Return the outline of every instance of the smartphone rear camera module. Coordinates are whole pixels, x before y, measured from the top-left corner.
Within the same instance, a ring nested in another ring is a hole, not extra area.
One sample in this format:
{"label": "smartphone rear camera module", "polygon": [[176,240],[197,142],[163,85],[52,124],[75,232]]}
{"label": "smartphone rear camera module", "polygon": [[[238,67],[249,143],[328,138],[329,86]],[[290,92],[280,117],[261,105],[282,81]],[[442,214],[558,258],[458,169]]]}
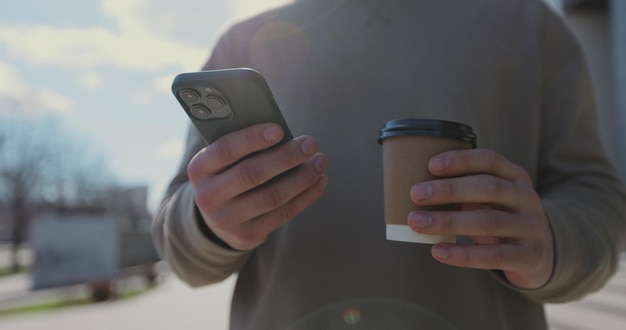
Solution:
{"label": "smartphone rear camera module", "polygon": [[192,89],[183,89],[179,94],[182,99],[186,102],[191,104],[194,103],[198,102],[200,100],[200,96],[199,93]]}
{"label": "smartphone rear camera module", "polygon": [[223,110],[226,105],[226,104],[222,99],[215,97],[208,97],[205,102],[206,106],[212,111],[218,111]]}
{"label": "smartphone rear camera module", "polygon": [[193,117],[194,117],[200,120],[207,120],[211,117],[211,113],[209,109],[208,109],[203,106],[198,105],[191,107],[190,111]]}

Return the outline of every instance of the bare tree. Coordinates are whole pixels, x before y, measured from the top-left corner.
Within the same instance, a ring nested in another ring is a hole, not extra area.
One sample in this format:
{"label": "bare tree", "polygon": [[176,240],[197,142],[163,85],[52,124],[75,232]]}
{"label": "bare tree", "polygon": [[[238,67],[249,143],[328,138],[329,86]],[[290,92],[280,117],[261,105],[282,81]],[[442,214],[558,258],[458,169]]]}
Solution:
{"label": "bare tree", "polygon": [[27,226],[32,215],[33,198],[42,178],[42,168],[51,154],[45,144],[46,140],[34,137],[40,132],[20,121],[5,119],[3,127],[4,137],[3,149],[1,154],[0,169],[0,177],[2,181],[3,194],[7,202],[7,205],[13,220],[12,231],[11,235],[13,256],[12,260],[13,270],[17,271],[19,267],[17,252],[25,237]]}
{"label": "bare tree", "polygon": [[84,139],[74,139],[61,129],[61,124],[50,118],[27,119],[21,118],[3,118],[0,131],[2,137],[0,157],[0,198],[4,199],[13,221],[11,237],[13,255],[12,262],[13,270],[17,271],[20,267],[17,253],[25,239],[31,219],[44,208],[56,212],[65,212],[78,208],[94,211],[102,211],[105,207],[106,193],[112,183],[111,176],[105,169],[104,162],[88,152],[88,146],[77,142]]}

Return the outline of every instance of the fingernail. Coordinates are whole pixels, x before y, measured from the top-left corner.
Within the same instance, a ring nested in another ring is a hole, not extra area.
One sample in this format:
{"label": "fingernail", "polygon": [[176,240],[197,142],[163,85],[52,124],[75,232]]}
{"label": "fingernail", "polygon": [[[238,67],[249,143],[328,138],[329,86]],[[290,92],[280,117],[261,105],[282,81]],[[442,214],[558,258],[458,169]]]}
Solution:
{"label": "fingernail", "polygon": [[410,215],[410,220],[412,224],[412,225],[418,228],[424,228],[430,226],[432,223],[432,219],[428,214],[420,213],[414,213]]}
{"label": "fingernail", "polygon": [[322,173],[323,173],[326,171],[328,162],[326,157],[322,155],[321,155],[315,159],[315,161],[314,165],[317,172],[321,174]]}
{"label": "fingernail", "polygon": [[264,137],[266,141],[270,142],[274,142],[280,139],[281,134],[281,130],[277,127],[276,126],[273,126],[266,128],[264,132]]}
{"label": "fingernail", "polygon": [[414,200],[420,201],[428,199],[432,194],[432,187],[429,185],[423,184],[419,184],[414,186],[413,186],[411,190],[411,194]]}
{"label": "fingernail", "polygon": [[312,140],[307,138],[302,141],[300,147],[303,154],[307,156],[313,154],[315,151],[315,145]]}
{"label": "fingernail", "polygon": [[438,259],[447,259],[450,255],[450,249],[448,248],[450,247],[437,245],[433,247],[432,252],[433,256]]}
{"label": "fingernail", "polygon": [[450,164],[450,159],[446,157],[435,157],[430,160],[430,162],[429,166],[431,170],[438,172],[445,170]]}

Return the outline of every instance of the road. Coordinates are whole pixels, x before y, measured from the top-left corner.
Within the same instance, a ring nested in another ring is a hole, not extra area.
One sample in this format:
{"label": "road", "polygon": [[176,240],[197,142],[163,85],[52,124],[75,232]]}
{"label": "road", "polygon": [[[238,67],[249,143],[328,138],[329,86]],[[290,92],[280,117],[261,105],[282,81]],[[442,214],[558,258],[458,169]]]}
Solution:
{"label": "road", "polygon": [[[53,311],[22,314],[0,317],[0,330],[81,330],[85,329],[96,330],[172,330],[176,329],[195,330],[227,330],[229,307],[228,303],[230,299],[235,279],[231,278],[222,283],[204,288],[198,289],[192,289],[170,275],[164,277],[158,287],[133,298],[109,302],[58,309]],[[64,295],[72,292],[65,293],[61,291],[53,294]]]}
{"label": "road", "polygon": [[[158,287],[134,298],[98,304],[67,308],[46,312],[0,317],[0,330],[72,330],[76,329],[105,330],[136,330],[140,329],[159,330],[181,329],[190,330],[227,330],[228,320],[229,302],[236,278],[231,278],[220,284],[198,289],[191,289],[171,275],[166,275]],[[622,260],[620,271],[602,291],[591,295],[579,302],[546,306],[552,330],[626,330],[626,260]],[[19,286],[27,285],[24,279],[15,278],[12,283],[5,280],[0,281],[0,291],[9,292],[19,290]],[[65,294],[51,292],[49,294]],[[2,282],[6,284],[3,289]]]}

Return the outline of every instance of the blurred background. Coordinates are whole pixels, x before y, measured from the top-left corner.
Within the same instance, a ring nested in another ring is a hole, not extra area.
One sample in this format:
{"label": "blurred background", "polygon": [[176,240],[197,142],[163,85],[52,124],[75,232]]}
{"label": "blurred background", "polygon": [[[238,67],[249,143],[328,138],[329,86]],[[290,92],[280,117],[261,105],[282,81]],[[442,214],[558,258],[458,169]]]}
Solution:
{"label": "blurred background", "polygon": [[[170,84],[176,73],[198,70],[204,64],[218,36],[229,23],[284,3],[289,0],[102,0],[96,1],[62,0],[55,1],[25,0],[0,3],[0,329],[99,329],[227,329],[229,301],[235,278],[208,288],[190,290],[169,274],[166,265],[159,262],[149,237],[150,220],[182,154],[188,120],[170,93]],[[589,59],[598,99],[603,139],[622,176],[626,178],[626,0],[546,0],[565,17],[583,44]],[[626,271],[621,271],[603,291],[574,304],[547,306],[553,329],[626,329]]]}

